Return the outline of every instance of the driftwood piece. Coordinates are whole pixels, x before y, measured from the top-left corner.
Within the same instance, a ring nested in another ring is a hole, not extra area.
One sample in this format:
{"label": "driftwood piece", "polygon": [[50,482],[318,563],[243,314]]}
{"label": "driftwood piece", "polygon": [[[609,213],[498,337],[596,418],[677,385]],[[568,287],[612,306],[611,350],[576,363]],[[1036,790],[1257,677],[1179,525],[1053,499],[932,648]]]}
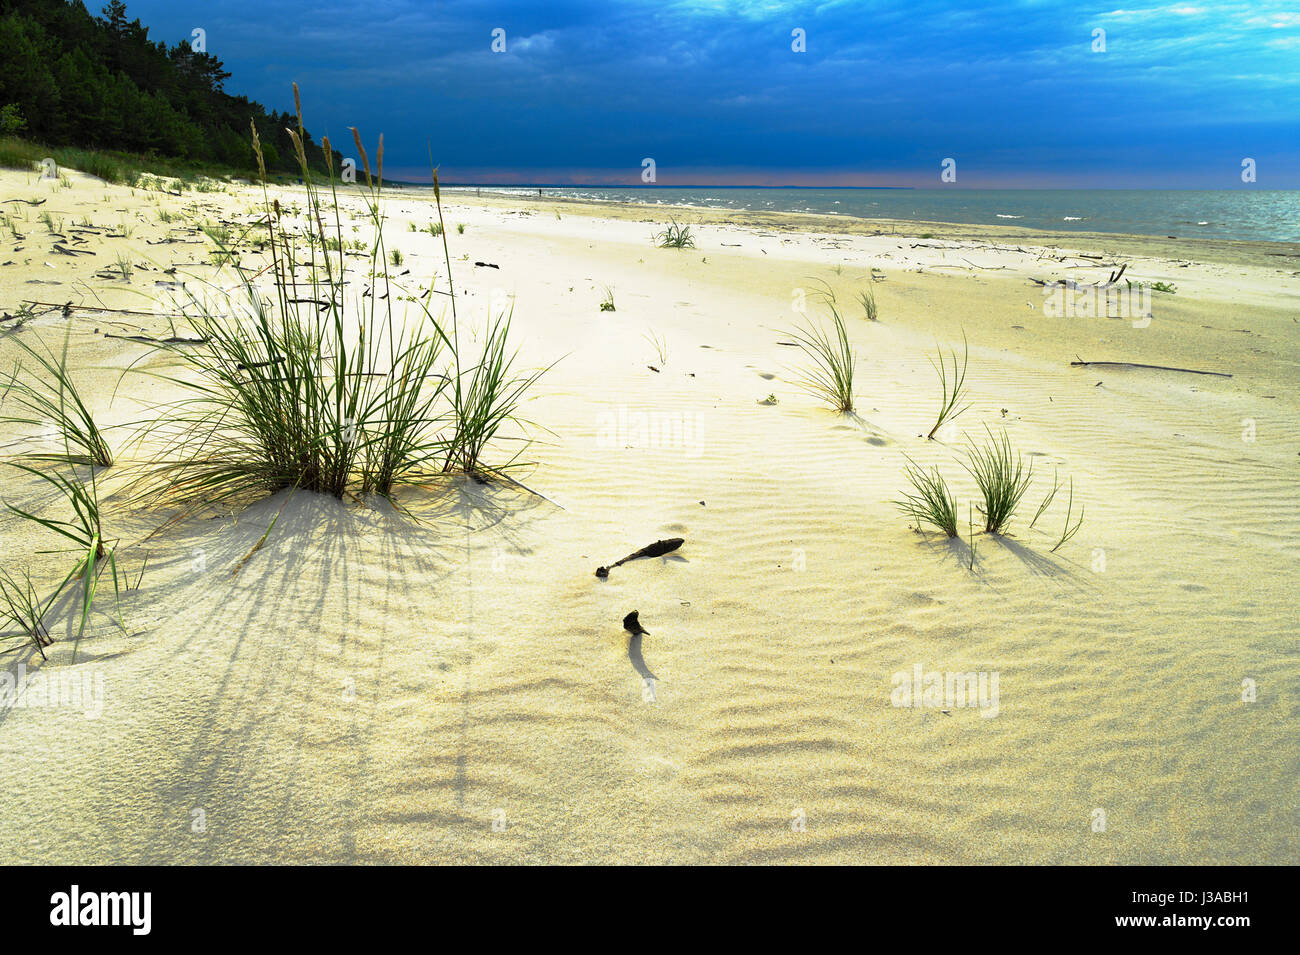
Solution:
{"label": "driftwood piece", "polygon": [[153,344],[192,345],[204,344],[210,339],[204,338],[186,338],[173,336],[166,338],[158,339],[142,335],[120,335],[105,333],[103,337],[107,338],[142,342]]}
{"label": "driftwood piece", "polygon": [[[1127,263],[1123,263],[1116,272],[1113,267],[1106,282],[1082,283],[1072,279],[1047,280],[1031,277],[1027,280],[1034,284],[1043,287],[1060,285],[1072,290],[1082,288],[1108,289],[1116,285],[1127,269]],[[1092,266],[1085,265],[1083,266],[1067,266],[1067,268],[1087,268]]]}
{"label": "driftwood piece", "polygon": [[62,309],[65,316],[70,316],[75,311],[109,314],[123,314],[140,315],[156,317],[187,317],[180,313],[168,313],[120,308],[110,308],[94,305],[75,305],[71,302],[63,303],[55,303],[29,299],[25,301],[31,305]]}
{"label": "driftwood piece", "polygon": [[1196,370],[1176,367],[1128,362],[1102,361],[1090,361],[1076,360],[1071,362],[1071,366],[1129,367],[1171,371],[1229,378],[1234,377],[1230,374],[1213,371]]}
{"label": "driftwood piece", "polygon": [[681,547],[684,542],[684,538],[672,538],[660,540],[648,545],[608,566],[600,566],[594,573],[599,578],[607,578],[610,570],[634,559],[658,557],[674,551]]}

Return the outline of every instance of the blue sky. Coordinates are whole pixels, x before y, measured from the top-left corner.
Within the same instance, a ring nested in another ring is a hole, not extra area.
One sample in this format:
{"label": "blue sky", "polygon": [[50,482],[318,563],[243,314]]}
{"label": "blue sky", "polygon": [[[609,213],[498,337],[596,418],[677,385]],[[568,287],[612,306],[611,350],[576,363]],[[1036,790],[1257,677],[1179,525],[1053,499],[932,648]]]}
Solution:
{"label": "blue sky", "polygon": [[[290,81],[301,84],[308,128],[348,144],[347,126],[358,125],[369,143],[384,131],[389,176],[427,179],[426,141],[447,180],[640,184],[642,159],[655,159],[658,184],[939,185],[942,159],[955,158],[959,187],[1241,188],[1242,159],[1256,160],[1257,188],[1300,188],[1300,5],[1270,2],[1081,7],[1070,3],[823,3],[578,0],[526,3],[437,0],[224,0],[220,4],[128,0],[128,12],[170,43],[204,28],[208,47],[234,75],[226,87],[279,109],[291,106]],[[791,51],[794,29],[806,31],[806,53]],[[490,50],[495,28],[505,30],[506,53]],[[1093,52],[1095,29],[1105,30],[1105,52]]]}

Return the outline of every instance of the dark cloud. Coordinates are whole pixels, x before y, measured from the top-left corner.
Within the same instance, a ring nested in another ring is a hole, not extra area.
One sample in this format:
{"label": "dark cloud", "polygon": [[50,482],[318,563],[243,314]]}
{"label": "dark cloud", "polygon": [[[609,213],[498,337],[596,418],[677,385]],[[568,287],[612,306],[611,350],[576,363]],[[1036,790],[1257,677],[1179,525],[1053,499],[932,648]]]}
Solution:
{"label": "dark cloud", "polygon": [[[384,130],[390,167],[423,168],[428,140],[439,163],[458,179],[486,170],[635,180],[645,156],[656,158],[662,183],[689,172],[745,180],[932,183],[943,157],[957,157],[964,184],[1234,186],[1241,157],[1252,156],[1274,186],[1300,186],[1300,75],[1300,16],[1280,4],[1175,4],[1088,12],[1068,3],[952,4],[637,2],[486,3],[475,0],[379,0],[364,3],[232,0],[219,5],[142,0],[129,6],[161,38],[174,41],[203,25],[210,49],[233,71],[230,89],[282,108],[292,79],[302,86],[310,126],[344,142],[346,126],[358,125],[372,138]],[[791,30],[806,30],[807,53],[791,52]],[[505,29],[507,53],[491,52],[491,31]],[[1093,29],[1106,30],[1106,53],[1092,52]]]}

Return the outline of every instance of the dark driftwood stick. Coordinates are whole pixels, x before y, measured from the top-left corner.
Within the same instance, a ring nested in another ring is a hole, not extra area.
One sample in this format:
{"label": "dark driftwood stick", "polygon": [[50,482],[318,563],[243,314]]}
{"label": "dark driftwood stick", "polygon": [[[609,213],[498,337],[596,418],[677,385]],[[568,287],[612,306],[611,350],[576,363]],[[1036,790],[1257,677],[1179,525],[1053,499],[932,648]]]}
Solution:
{"label": "dark driftwood stick", "polygon": [[1126,362],[1096,361],[1087,361],[1077,360],[1070,362],[1071,366],[1099,366],[1143,368],[1181,372],[1231,378],[1232,374],[1210,371],[1195,370],[1183,368]]}
{"label": "dark driftwood stick", "polygon": [[107,338],[159,344],[189,345],[205,344],[209,339],[205,338],[194,338],[170,337],[162,339],[157,339],[142,335],[132,335],[128,336],[105,333],[103,337]]}
{"label": "dark driftwood stick", "polygon": [[23,300],[29,304],[49,308],[58,308],[64,310],[65,315],[69,315],[74,311],[108,314],[125,314],[149,316],[163,318],[171,317],[176,318],[187,318],[183,313],[169,313],[119,308],[106,308],[101,306],[85,305],[76,305],[71,302],[65,303],[53,303],[34,300]]}
{"label": "dark driftwood stick", "polygon": [[672,538],[657,541],[629,555],[609,566],[598,567],[595,573],[597,577],[604,578],[608,577],[609,570],[632,560],[645,557],[658,557],[676,550],[682,546],[684,539],[680,538]]}

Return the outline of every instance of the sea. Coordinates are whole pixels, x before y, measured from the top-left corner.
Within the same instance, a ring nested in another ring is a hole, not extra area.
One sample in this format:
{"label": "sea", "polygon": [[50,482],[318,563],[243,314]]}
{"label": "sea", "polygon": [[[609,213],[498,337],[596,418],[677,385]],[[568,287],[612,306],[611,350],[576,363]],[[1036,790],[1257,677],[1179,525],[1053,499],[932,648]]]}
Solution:
{"label": "sea", "polygon": [[[719,209],[802,213],[957,224],[1007,225],[1041,230],[1300,242],[1300,190],[1092,190],[982,190],[976,189],[676,187],[542,186],[545,195],[582,199]],[[536,196],[539,185],[527,186],[480,186],[481,191]]]}

